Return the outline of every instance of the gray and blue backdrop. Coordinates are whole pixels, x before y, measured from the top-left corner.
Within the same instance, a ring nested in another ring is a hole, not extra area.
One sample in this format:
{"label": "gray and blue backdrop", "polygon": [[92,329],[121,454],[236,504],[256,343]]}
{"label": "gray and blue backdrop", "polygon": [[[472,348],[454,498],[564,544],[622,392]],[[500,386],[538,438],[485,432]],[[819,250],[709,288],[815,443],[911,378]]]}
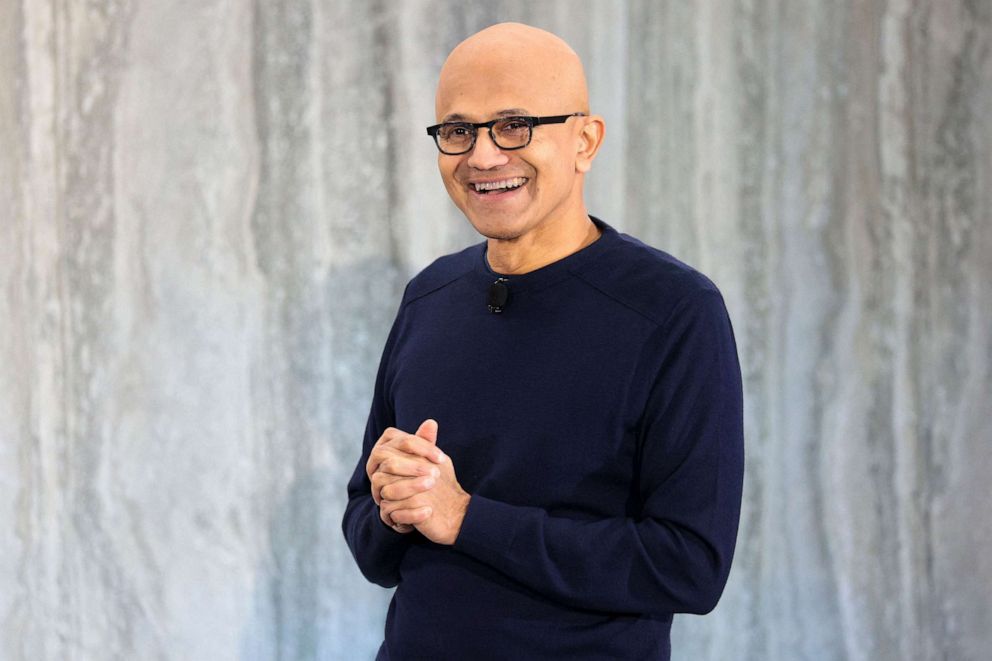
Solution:
{"label": "gray and blue backdrop", "polygon": [[980,660],[992,650],[992,421],[992,3],[987,0],[725,0],[495,2],[278,0],[0,0],[0,659],[16,661],[368,659],[377,645],[389,593],[362,580],[339,533],[345,481],[356,461],[379,353],[406,279],[437,256],[479,239],[446,198],[424,126],[433,122],[433,86],[445,53],[466,35],[495,21],[520,20],[553,30],[572,43],[587,65],[593,104],[608,123],[606,144],[589,179],[589,208],[595,215],[701,268],[724,290],[737,332],[746,386],[747,481],[738,557],[724,598],[711,616],[676,618],[676,660]]}

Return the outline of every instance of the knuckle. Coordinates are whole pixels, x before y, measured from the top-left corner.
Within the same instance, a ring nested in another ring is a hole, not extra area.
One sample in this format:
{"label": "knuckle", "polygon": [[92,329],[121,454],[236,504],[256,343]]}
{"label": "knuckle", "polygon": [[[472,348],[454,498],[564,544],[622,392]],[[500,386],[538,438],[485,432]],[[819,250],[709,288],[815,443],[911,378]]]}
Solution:
{"label": "knuckle", "polygon": [[378,449],[387,443],[395,436],[398,431],[392,427],[387,427],[377,440],[375,444],[374,449]]}

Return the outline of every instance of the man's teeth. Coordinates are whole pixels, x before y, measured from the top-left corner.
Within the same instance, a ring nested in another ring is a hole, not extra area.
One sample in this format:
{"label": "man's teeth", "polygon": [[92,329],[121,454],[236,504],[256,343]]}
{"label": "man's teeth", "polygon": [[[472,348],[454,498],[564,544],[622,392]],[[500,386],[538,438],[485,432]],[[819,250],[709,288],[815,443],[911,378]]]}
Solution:
{"label": "man's teeth", "polygon": [[511,189],[516,188],[524,184],[528,179],[520,177],[497,181],[487,182],[477,182],[474,185],[476,191],[490,191],[504,189]]}

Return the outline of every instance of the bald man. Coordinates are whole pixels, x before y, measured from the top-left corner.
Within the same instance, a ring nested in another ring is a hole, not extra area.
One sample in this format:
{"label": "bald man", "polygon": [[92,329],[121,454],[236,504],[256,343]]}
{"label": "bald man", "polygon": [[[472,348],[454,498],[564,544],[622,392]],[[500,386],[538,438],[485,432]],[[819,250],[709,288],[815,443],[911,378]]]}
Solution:
{"label": "bald man", "polygon": [[349,484],[343,531],[360,569],[370,581],[395,589],[377,659],[669,659],[673,613],[706,613],[715,606],[728,577],[739,519],[743,469],[741,377],[731,324],[717,287],[698,271],[587,214],[583,184],[604,137],[604,120],[590,113],[584,70],[575,52],[553,34],[520,24],[499,24],[473,35],[453,49],[442,69],[436,95],[436,124],[426,129],[439,149],[438,166],[448,194],[485,241],[437,260],[409,282],[382,355],[360,461]]}

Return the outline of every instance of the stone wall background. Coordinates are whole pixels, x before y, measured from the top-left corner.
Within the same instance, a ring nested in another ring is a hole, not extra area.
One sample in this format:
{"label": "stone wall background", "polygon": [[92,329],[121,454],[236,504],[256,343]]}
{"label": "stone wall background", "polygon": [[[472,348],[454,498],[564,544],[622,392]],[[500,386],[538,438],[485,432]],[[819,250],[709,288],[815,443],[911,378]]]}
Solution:
{"label": "stone wall background", "polygon": [[745,374],[748,474],[737,561],[724,599],[711,616],[676,618],[675,659],[814,660],[983,659],[992,645],[992,520],[989,483],[992,459],[992,4],[985,0],[766,0],[497,2],[276,0],[95,1],[0,0],[0,659],[371,659],[389,595],[361,579],[338,530],[346,480],[356,460],[378,356],[405,280],[436,256],[479,240],[444,195],[424,126],[433,122],[433,85],[446,52],[470,32],[500,20],[521,20],[558,32],[586,61],[594,106],[608,121],[607,142],[590,179],[590,211],[701,268],[722,287],[734,320]]}

